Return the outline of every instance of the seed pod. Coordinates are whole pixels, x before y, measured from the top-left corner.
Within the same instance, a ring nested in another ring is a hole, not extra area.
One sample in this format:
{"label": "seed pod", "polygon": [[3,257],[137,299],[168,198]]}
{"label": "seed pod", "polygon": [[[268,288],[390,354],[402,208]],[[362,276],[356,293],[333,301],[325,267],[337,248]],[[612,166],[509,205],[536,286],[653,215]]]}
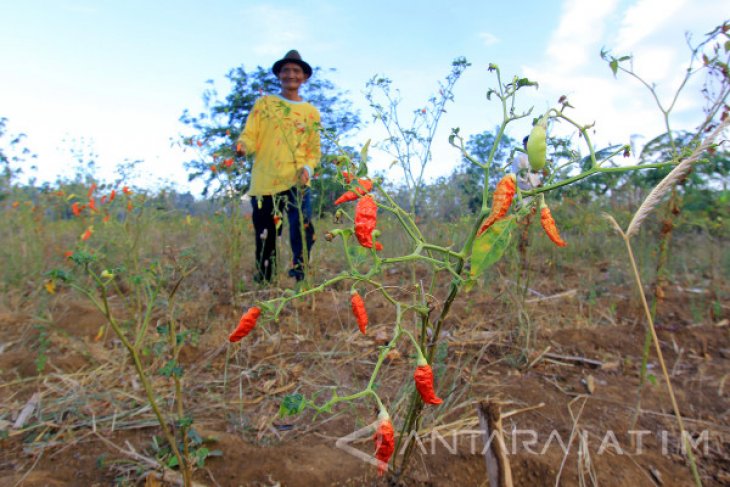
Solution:
{"label": "seed pod", "polygon": [[247,312],[243,314],[236,329],[229,335],[229,342],[238,342],[252,331],[256,324],[261,312],[260,308],[253,306]]}
{"label": "seed pod", "polygon": [[368,322],[368,318],[366,310],[364,301],[357,291],[353,290],[351,294],[351,307],[354,315],[356,319],[360,330],[362,334],[366,334],[366,329]]}
{"label": "seed pod", "polygon": [[443,400],[437,396],[434,390],[434,381],[433,372],[431,366],[426,362],[425,358],[420,357],[418,363],[414,376],[415,385],[424,403],[435,405],[441,404]]}
{"label": "seed pod", "polygon": [[530,165],[533,171],[539,171],[545,166],[546,160],[546,122],[543,116],[532,129],[527,142],[527,152]]}
{"label": "seed pod", "polygon": [[541,206],[541,223],[542,227],[549,238],[553,242],[560,247],[566,247],[567,243],[561,238],[554,219],[551,214],[550,208],[543,204]]}
{"label": "seed pod", "polygon": [[376,449],[375,456],[378,461],[378,473],[381,477],[388,469],[388,462],[395,450],[395,445],[394,430],[389,415],[382,409],[378,417],[380,421],[373,438],[375,442]]}
{"label": "seed pod", "polygon": [[354,227],[356,238],[363,247],[369,248],[373,248],[373,242],[372,233],[375,229],[377,221],[377,205],[371,196],[367,195],[360,199],[356,207]]}
{"label": "seed pod", "polygon": [[514,174],[506,174],[497,185],[493,195],[492,208],[491,212],[478,231],[477,236],[483,233],[498,220],[503,219],[509,209],[516,190],[516,178]]}

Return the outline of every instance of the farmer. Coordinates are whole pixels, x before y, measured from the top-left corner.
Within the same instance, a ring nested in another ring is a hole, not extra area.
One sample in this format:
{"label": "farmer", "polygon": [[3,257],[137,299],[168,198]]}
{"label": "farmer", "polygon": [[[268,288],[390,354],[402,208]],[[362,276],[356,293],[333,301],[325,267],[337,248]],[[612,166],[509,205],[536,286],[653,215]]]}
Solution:
{"label": "farmer", "polygon": [[[318,165],[321,155],[319,130],[320,114],[317,108],[303,100],[299,93],[300,88],[312,74],[312,67],[303,60],[297,50],[291,50],[284,57],[273,64],[272,71],[281,83],[281,94],[261,96],[256,102],[237,141],[236,150],[238,156],[252,155],[253,161],[249,193],[253,209],[252,217],[255,234],[255,250],[256,272],[254,280],[260,283],[269,283],[276,268],[276,236],[281,234],[281,217],[284,213],[288,216],[290,241],[293,257],[292,267],[287,273],[299,282],[305,278],[305,255],[308,256],[314,242],[314,229],[311,221],[312,209],[309,185],[314,168]],[[303,247],[306,241],[306,255]]]}

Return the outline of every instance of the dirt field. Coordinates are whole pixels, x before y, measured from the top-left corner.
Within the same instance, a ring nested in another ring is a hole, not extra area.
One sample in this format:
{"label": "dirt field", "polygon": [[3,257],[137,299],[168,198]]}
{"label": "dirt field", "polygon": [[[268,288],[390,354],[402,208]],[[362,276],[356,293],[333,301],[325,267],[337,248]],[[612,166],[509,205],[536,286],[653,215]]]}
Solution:
{"label": "dirt field", "polygon": [[[561,485],[644,486],[691,486],[690,471],[680,451],[679,432],[654,353],[649,364],[653,379],[645,387],[634,435],[626,433],[636,410],[644,324],[634,289],[627,285],[607,285],[598,298],[583,291],[579,271],[561,280],[534,280],[524,305],[536,335],[528,357],[521,356],[523,338],[506,324],[515,322],[508,281],[497,276],[489,292],[478,287],[458,299],[445,328],[447,346],[435,368],[439,395],[446,401],[441,407],[426,409],[421,435],[407,473],[398,480],[403,485],[488,485],[475,405],[478,401],[501,400],[506,443],[516,486],[553,486],[560,471]],[[329,398],[333,384],[342,395],[364,388],[381,344],[390,331],[394,312],[373,294],[367,302],[372,321],[366,336],[361,336],[351,315],[345,287],[288,307],[278,323],[266,323],[235,347],[225,341],[242,310],[211,288],[188,291],[178,313],[187,328],[197,331],[193,344],[182,348],[187,410],[203,443],[212,453],[194,475],[203,485],[240,486],[386,485],[373,467],[335,445],[336,440],[375,421],[371,403],[339,404],[331,414],[315,415],[310,411],[284,419],[277,415],[282,397],[295,392]],[[0,312],[0,431],[0,486],[162,485],[146,473],[154,470],[156,423],[123,348],[110,331],[98,338],[104,317],[77,295],[63,291],[47,299],[47,316],[35,316],[28,296],[9,296],[10,308]],[[659,334],[686,427],[692,435],[704,485],[730,485],[730,405],[727,379],[730,368],[730,330],[727,305],[719,317],[693,311],[697,298],[693,291],[672,287],[658,318]],[[397,429],[413,371],[412,351],[401,345],[380,371],[379,395],[387,399]],[[164,408],[171,407],[170,379],[154,377]],[[370,435],[351,445],[369,455],[374,450]],[[279,292],[275,288],[241,296],[245,302]],[[29,401],[28,416],[17,429],[14,424]],[[143,354],[147,364],[154,367],[155,355]],[[391,275],[392,285],[399,285],[399,276]]]}

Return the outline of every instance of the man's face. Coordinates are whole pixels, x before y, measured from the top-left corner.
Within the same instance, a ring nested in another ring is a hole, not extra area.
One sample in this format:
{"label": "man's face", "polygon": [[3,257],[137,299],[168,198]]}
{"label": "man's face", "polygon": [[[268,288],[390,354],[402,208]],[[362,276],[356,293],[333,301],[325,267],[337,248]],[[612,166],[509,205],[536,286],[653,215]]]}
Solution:
{"label": "man's face", "polygon": [[304,70],[298,64],[292,63],[288,63],[283,65],[279,73],[278,77],[281,83],[282,89],[293,90],[298,90],[301,85],[305,80]]}

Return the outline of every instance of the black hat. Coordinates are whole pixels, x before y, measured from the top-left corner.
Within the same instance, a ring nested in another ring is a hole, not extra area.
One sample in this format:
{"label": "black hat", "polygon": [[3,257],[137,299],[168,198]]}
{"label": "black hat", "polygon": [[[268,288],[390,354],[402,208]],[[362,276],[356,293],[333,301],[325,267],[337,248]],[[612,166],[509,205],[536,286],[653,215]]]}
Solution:
{"label": "black hat", "polygon": [[278,76],[281,69],[285,64],[289,63],[293,63],[299,65],[303,70],[308,79],[312,74],[312,70],[311,66],[307,63],[303,61],[300,55],[297,50],[290,50],[283,58],[275,62],[272,68],[272,72],[277,76]]}

